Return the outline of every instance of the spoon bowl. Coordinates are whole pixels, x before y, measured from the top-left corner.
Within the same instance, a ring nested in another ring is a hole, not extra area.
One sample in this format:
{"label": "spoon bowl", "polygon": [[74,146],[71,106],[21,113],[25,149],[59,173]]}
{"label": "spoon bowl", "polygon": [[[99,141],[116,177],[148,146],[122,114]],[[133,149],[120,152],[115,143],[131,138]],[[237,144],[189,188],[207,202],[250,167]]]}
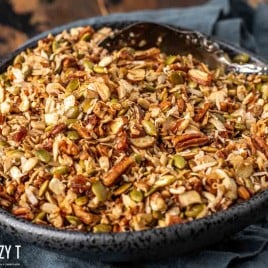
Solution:
{"label": "spoon bowl", "polygon": [[199,60],[206,63],[211,68],[223,68],[227,71],[233,71],[239,73],[256,73],[267,74],[268,68],[265,64],[240,64],[232,63],[226,53],[222,50],[218,44],[199,32],[172,27],[172,26],[149,22],[139,22],[128,25],[112,35],[104,39],[99,45],[111,51],[120,49],[127,46],[137,49],[146,49],[152,47],[159,47],[164,52],[171,55],[174,54],[179,54],[184,55],[191,54]]}

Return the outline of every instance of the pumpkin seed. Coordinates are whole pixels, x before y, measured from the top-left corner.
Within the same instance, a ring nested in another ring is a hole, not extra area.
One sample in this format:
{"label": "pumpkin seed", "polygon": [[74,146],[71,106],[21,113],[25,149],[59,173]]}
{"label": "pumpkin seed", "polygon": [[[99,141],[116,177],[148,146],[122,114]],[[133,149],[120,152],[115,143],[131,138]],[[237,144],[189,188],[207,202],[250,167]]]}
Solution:
{"label": "pumpkin seed", "polygon": [[129,193],[130,198],[134,201],[137,202],[141,202],[143,199],[143,193],[141,191],[134,189]]}
{"label": "pumpkin seed", "polygon": [[157,131],[155,126],[151,121],[143,120],[142,123],[144,129],[146,133],[147,134],[151,136],[157,136]]}
{"label": "pumpkin seed", "polygon": [[132,183],[128,182],[129,183],[125,183],[116,189],[113,193],[113,195],[118,196],[116,195],[120,195],[126,192],[132,185]]}
{"label": "pumpkin seed", "polygon": [[170,55],[166,58],[165,63],[167,65],[169,65],[174,63],[177,57],[177,56],[174,55]]}
{"label": "pumpkin seed", "polygon": [[174,72],[176,71],[172,72],[169,76],[169,79],[170,81],[173,85],[182,84],[184,83],[184,77],[181,72]]}
{"label": "pumpkin seed", "polygon": [[79,114],[79,110],[78,106],[75,106],[71,107],[67,110],[65,114],[69,119],[73,119],[77,118]]}
{"label": "pumpkin seed", "polygon": [[46,191],[48,187],[49,183],[49,180],[47,180],[43,182],[40,188],[38,193],[39,197],[42,197]]}
{"label": "pumpkin seed", "polygon": [[80,196],[82,197],[78,197],[75,201],[76,204],[80,206],[83,206],[87,204],[89,200],[87,196]]}
{"label": "pumpkin seed", "polygon": [[47,163],[51,160],[51,155],[47,150],[43,149],[38,149],[40,150],[37,150],[35,154],[36,154],[36,155],[39,159],[41,161]]}
{"label": "pumpkin seed", "polygon": [[111,225],[107,224],[98,224],[93,227],[93,231],[94,233],[98,233],[111,232],[112,230],[112,229]]}
{"label": "pumpkin seed", "polygon": [[81,224],[81,223],[80,219],[75,216],[69,215],[65,216],[65,217],[70,224],[76,226],[80,224]]}
{"label": "pumpkin seed", "polygon": [[102,202],[106,201],[107,197],[107,192],[105,186],[99,181],[97,181],[92,184],[92,191],[98,199],[98,200]]}
{"label": "pumpkin seed", "polygon": [[250,57],[248,54],[244,53],[236,55],[233,59],[233,62],[241,64],[246,63],[249,61]]}
{"label": "pumpkin seed", "polygon": [[186,166],[186,162],[183,156],[179,155],[175,155],[173,158],[173,164],[176,168],[181,169],[182,169]]}
{"label": "pumpkin seed", "polygon": [[69,168],[66,166],[57,166],[59,167],[54,167],[52,170],[52,174],[55,175],[64,175],[68,173],[69,172]]}
{"label": "pumpkin seed", "polygon": [[203,204],[195,204],[197,205],[193,205],[190,209],[189,207],[185,212],[185,214],[187,217],[191,217],[194,218],[198,216],[203,210],[205,207],[205,205]]}
{"label": "pumpkin seed", "polygon": [[80,137],[77,131],[73,130],[69,131],[67,133],[67,138],[71,140],[76,140],[80,139]]}
{"label": "pumpkin seed", "polygon": [[66,93],[70,93],[77,89],[80,85],[79,79],[77,78],[71,80],[70,81],[67,86],[66,89]]}

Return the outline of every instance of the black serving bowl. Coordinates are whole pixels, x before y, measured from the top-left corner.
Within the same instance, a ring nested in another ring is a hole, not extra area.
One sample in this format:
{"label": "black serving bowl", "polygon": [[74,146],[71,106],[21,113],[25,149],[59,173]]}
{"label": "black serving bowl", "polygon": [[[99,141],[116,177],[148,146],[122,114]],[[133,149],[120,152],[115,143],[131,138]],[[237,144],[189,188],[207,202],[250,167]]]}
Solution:
{"label": "black serving bowl", "polygon": [[[5,232],[23,241],[45,248],[58,251],[64,254],[90,259],[98,259],[103,261],[116,262],[147,260],[154,260],[170,256],[175,256],[187,253],[204,248],[225,238],[239,231],[262,218],[268,211],[268,191],[263,191],[245,202],[236,205],[225,211],[221,211],[204,218],[181,224],[176,224],[169,227],[141,231],[118,233],[84,233],[75,231],[59,230],[52,227],[38,225],[18,218],[5,211],[0,208],[0,229]],[[48,32],[45,32],[30,40],[16,51],[4,59],[0,64],[0,73],[4,71],[18,53],[26,49],[36,45],[38,40],[47,36]],[[83,20],[53,29],[49,33],[56,34],[65,29],[92,24],[92,20]],[[214,40],[218,42],[222,49],[231,55],[244,52],[246,51],[219,40]],[[114,28],[122,28],[131,22],[103,22],[93,24],[94,28],[99,28],[103,26],[108,26]],[[247,52],[251,56],[251,60],[256,63],[265,63],[265,61]]]}

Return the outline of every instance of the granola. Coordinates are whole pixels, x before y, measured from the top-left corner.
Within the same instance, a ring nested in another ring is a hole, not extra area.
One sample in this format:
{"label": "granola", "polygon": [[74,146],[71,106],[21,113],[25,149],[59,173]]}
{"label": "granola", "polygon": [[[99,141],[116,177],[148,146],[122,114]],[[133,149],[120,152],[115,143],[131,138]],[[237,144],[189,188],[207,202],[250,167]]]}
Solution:
{"label": "granola", "polygon": [[181,223],[207,216],[248,199],[268,187],[268,76],[224,73],[219,69],[209,70],[207,66],[190,55],[166,55],[157,48],[135,50],[129,47],[109,53],[97,44],[112,31],[108,27],[96,31],[89,26],[72,29],[39,41],[37,46],[20,53],[6,71],[0,75],[0,177],[0,206],[18,217],[40,224],[87,232],[117,232],[141,230]]}

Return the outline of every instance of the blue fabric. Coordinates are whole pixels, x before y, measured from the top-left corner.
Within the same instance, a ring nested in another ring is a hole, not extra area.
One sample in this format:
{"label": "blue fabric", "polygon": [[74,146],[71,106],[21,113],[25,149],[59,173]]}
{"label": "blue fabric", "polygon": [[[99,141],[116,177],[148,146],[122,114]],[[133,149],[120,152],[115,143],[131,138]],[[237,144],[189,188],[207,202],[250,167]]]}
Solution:
{"label": "blue fabric", "polygon": [[[166,9],[154,11],[144,11],[129,13],[114,14],[109,16],[93,18],[88,19],[88,23],[103,22],[118,20],[145,20],[161,22],[194,29],[244,47],[251,50],[268,59],[268,4],[261,4],[256,10],[252,10],[243,0],[213,0],[204,5],[193,7],[177,9]],[[265,218],[262,222],[248,227],[227,240],[196,253],[161,261],[156,263],[152,262],[125,265],[128,267],[181,267],[187,268],[204,267],[223,268],[228,267],[253,267],[257,268],[268,267],[268,222]],[[21,252],[20,267],[35,268],[48,268],[95,267],[117,267],[114,265],[106,264],[96,261],[85,261],[48,251],[19,241],[15,241],[10,237],[0,233],[0,244],[4,245],[17,244],[22,245]],[[72,24],[75,27],[80,22]]]}

